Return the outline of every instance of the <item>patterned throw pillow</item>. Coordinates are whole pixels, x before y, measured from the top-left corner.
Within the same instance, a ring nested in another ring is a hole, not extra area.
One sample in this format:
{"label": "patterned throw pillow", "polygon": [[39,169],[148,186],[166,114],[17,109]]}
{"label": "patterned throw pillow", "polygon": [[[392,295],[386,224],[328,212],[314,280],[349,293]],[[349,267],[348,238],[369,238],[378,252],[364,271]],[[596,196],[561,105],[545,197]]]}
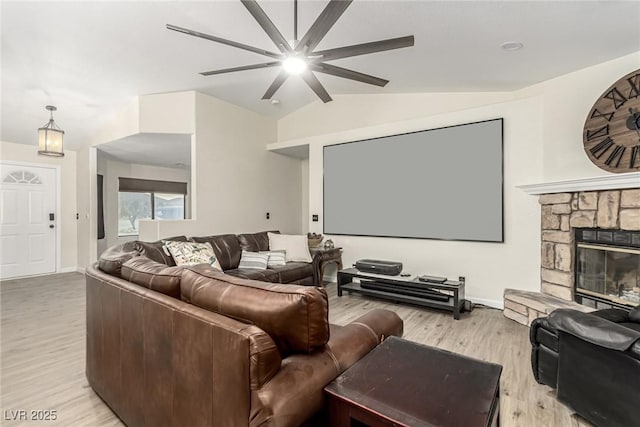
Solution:
{"label": "patterned throw pillow", "polygon": [[261,251],[260,253],[268,255],[268,267],[270,268],[280,266],[286,266],[286,250],[277,250],[275,251]]}
{"label": "patterned throw pillow", "polygon": [[218,270],[222,271],[213,249],[210,243],[183,242],[171,241],[163,241],[165,246],[171,254],[177,266],[184,266],[202,264],[208,264]]}
{"label": "patterned throw pillow", "polygon": [[268,265],[269,254],[264,253],[244,251],[243,249],[238,269],[247,269],[266,270]]}

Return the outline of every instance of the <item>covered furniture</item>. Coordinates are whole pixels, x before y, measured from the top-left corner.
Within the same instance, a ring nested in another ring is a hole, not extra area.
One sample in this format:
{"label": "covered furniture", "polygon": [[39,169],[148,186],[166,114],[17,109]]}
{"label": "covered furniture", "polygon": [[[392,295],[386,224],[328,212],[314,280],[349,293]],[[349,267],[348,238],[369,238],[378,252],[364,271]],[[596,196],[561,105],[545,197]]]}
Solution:
{"label": "covered furniture", "polygon": [[251,280],[223,273],[205,264],[189,267],[170,266],[152,260],[136,251],[111,250],[86,272],[87,323],[86,334],[86,376],[92,388],[128,426],[263,426],[294,427],[305,423],[324,407],[323,387],[391,335],[402,336],[403,322],[395,313],[387,310],[372,310],[344,327],[328,323],[328,297],[323,288]]}
{"label": "covered furniture", "polygon": [[532,345],[532,365],[534,377],[538,382],[557,389],[557,399],[597,426],[620,427],[640,424],[640,306],[630,311],[619,309],[608,309],[587,313],[566,309],[555,310],[546,318],[535,319],[531,326],[530,337]]}

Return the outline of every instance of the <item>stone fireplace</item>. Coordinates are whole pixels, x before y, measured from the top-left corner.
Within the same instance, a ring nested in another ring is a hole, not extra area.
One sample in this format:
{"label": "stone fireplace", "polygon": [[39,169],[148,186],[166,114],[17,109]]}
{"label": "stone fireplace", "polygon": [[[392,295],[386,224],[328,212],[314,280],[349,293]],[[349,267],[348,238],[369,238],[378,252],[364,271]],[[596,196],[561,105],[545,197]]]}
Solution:
{"label": "stone fireplace", "polygon": [[576,230],[590,229],[640,231],[640,188],[623,188],[615,189],[539,193],[539,202],[541,206],[541,253],[540,292],[532,292],[508,289],[504,293],[504,315],[520,323],[527,325],[534,319],[546,315],[557,308],[571,308],[588,311],[605,306],[593,304],[590,307],[576,303],[574,282],[575,278],[576,256],[575,242]]}

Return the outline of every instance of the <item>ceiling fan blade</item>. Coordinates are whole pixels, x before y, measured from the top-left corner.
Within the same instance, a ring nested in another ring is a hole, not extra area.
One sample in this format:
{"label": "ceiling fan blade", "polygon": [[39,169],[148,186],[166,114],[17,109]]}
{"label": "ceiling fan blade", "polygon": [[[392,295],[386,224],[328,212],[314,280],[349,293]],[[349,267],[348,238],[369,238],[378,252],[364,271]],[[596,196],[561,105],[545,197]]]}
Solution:
{"label": "ceiling fan blade", "polygon": [[210,71],[200,73],[201,75],[206,76],[233,72],[257,69],[272,67],[281,65],[281,61],[274,61],[272,62],[249,65],[229,68]]}
{"label": "ceiling fan blade", "polygon": [[318,56],[320,61],[328,61],[342,58],[362,55],[390,50],[414,46],[414,35],[360,44],[321,51],[311,53],[310,56],[314,57]]}
{"label": "ceiling fan blade", "polygon": [[344,78],[382,87],[383,87],[390,81],[366,74],[328,64],[319,63],[317,64],[310,64],[311,69],[318,72]]}
{"label": "ceiling fan blade", "polygon": [[261,99],[271,99],[273,95],[277,92],[289,75],[289,73],[284,70],[281,70],[267,90]]}
{"label": "ceiling fan blade", "polygon": [[353,0],[331,0],[319,16],[296,46],[296,51],[300,51],[311,52],[320,42],[331,28],[344,12]]}
{"label": "ceiling fan blade", "polygon": [[307,84],[321,100],[325,103],[332,101],[332,99],[326,90],[322,85],[315,75],[308,69],[301,73],[300,75]]}
{"label": "ceiling fan blade", "polygon": [[255,0],[241,0],[241,2],[271,39],[282,53],[291,53],[292,49],[287,41],[274,24]]}
{"label": "ceiling fan blade", "polygon": [[282,58],[282,55],[247,45],[211,35],[191,30],[170,24],[166,24],[167,29],[183,33],[189,35],[205,39],[230,46],[249,51],[260,54],[266,56],[278,59]]}

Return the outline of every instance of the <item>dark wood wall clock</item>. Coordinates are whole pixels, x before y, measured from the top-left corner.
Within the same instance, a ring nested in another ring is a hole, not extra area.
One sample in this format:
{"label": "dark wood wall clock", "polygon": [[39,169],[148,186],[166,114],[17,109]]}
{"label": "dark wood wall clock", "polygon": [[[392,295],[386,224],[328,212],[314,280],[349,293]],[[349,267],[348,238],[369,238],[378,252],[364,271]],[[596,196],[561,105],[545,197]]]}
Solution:
{"label": "dark wood wall clock", "polygon": [[634,172],[640,171],[640,69],[628,74],[617,81],[604,92],[597,100],[588,115],[584,127],[583,143],[586,154],[595,165],[604,170],[615,173]]}

